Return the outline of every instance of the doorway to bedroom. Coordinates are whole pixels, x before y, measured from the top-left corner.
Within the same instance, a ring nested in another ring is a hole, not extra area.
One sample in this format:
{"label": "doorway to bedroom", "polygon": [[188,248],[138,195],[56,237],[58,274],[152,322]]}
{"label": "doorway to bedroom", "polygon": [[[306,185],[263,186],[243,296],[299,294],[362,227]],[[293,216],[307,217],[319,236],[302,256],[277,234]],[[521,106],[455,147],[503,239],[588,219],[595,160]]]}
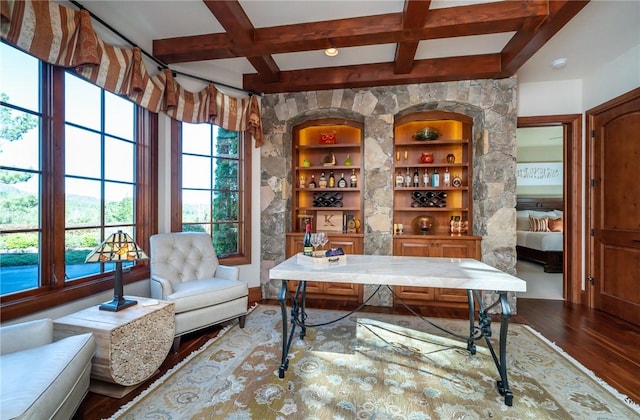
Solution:
{"label": "doorway to bedroom", "polygon": [[564,211],[564,130],[562,124],[553,126],[529,127],[519,127],[516,132],[517,150],[517,221],[516,225],[517,233],[517,276],[527,282],[527,293],[517,294],[520,298],[563,300],[565,296],[563,268],[564,264],[563,251]]}

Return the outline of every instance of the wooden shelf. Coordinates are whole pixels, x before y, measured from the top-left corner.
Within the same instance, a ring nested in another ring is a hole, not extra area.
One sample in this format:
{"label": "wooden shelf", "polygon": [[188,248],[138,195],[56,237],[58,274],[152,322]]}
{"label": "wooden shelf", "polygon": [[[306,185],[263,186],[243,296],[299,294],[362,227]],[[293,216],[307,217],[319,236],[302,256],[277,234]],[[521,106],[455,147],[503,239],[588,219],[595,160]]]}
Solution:
{"label": "wooden shelf", "polygon": [[[403,225],[401,234],[393,233],[393,255],[463,258],[481,258],[481,238],[472,234],[472,167],[473,148],[471,140],[472,136],[473,120],[468,116],[438,111],[430,111],[406,115],[396,120],[394,130],[393,190],[394,198],[394,226]],[[448,288],[394,287],[394,305],[399,303],[398,297],[406,303],[420,305],[447,306],[464,306],[467,300],[466,292]],[[435,222],[428,234],[414,233],[412,223],[417,216],[430,216]],[[399,174],[406,176],[407,167],[411,176],[418,170],[420,186],[397,186],[395,177]],[[416,141],[412,136],[428,126],[441,132],[437,140]],[[468,230],[466,234],[450,233],[450,218],[456,216],[467,222]],[[440,186],[433,188],[431,176],[428,186],[424,184],[423,177],[425,170],[431,175],[437,169],[440,176]],[[443,172],[448,169],[452,182],[455,175],[462,178],[462,186],[444,186]],[[423,153],[432,153],[433,163],[422,163],[421,157]],[[454,156],[454,162],[450,162],[450,155]],[[431,191],[436,194],[427,195]]]}
{"label": "wooden shelf", "polygon": [[[334,225],[337,218],[342,225],[347,215],[361,220],[360,231],[346,233],[344,225],[340,231],[332,231],[328,233],[330,242],[325,247],[341,247],[348,254],[362,254],[364,250],[364,236],[362,232],[364,209],[362,195],[364,154],[363,147],[363,124],[359,122],[335,118],[305,121],[292,129],[292,171],[294,178],[291,231],[287,233],[286,252],[287,258],[302,251],[303,225],[306,215],[310,219],[313,231],[324,230],[319,224],[326,223],[329,219]],[[308,282],[306,292],[308,297],[333,300],[363,301],[363,286],[358,284]],[[333,171],[336,187],[312,188],[307,187],[313,175],[317,184],[323,171],[328,182],[329,173]],[[336,133],[336,144],[320,144],[319,140],[325,132]],[[328,200],[334,204],[337,199],[343,206],[317,206],[325,201],[320,200]],[[318,220],[319,212],[337,212],[328,217]],[[343,174],[348,186],[339,188],[337,184]],[[352,172],[357,176],[357,183],[355,187],[350,186]],[[300,178],[305,177],[305,188],[300,188]],[[295,288],[296,282],[291,280],[288,287]],[[334,165],[323,165],[334,158]],[[347,158],[351,161],[351,165],[346,165]]]}

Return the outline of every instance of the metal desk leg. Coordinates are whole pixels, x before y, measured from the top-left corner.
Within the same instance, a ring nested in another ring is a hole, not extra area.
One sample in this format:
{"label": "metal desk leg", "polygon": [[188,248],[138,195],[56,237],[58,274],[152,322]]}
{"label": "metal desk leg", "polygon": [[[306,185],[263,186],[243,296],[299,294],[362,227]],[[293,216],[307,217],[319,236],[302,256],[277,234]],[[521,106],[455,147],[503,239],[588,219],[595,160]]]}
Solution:
{"label": "metal desk leg", "polygon": [[469,289],[468,288],[467,292],[469,312],[469,320],[470,326],[469,337],[467,340],[467,349],[471,355],[476,355],[475,336],[475,310],[474,303],[473,290]]}
{"label": "metal desk leg", "polygon": [[[283,332],[282,339],[282,357],[281,362],[278,373],[279,378],[284,378],[285,373],[288,368],[288,349],[290,345],[286,338],[287,336],[287,310],[286,306],[287,294],[287,280],[282,280],[280,293],[279,294],[278,301],[280,302],[282,319],[282,328]],[[295,325],[291,328],[294,329]]]}
{"label": "metal desk leg", "polygon": [[511,311],[506,292],[500,292],[500,300],[502,308],[500,334],[500,347],[499,351],[500,355],[499,370],[501,380],[497,382],[498,391],[505,397],[505,404],[508,406],[512,406],[513,399],[513,395],[509,388],[506,363],[507,363],[506,354],[507,336],[509,320],[511,316]]}
{"label": "metal desk leg", "polygon": [[[513,395],[509,388],[507,374],[507,360],[506,356],[507,338],[509,320],[511,316],[511,309],[508,302],[507,296],[507,292],[499,292],[499,299],[494,302],[489,306],[485,308],[480,296],[478,296],[480,308],[479,315],[479,328],[493,359],[500,376],[500,378],[497,382],[497,387],[500,395],[504,396],[506,406],[512,406],[513,400]],[[495,307],[500,302],[502,312],[501,317],[499,347],[499,357],[496,353],[490,340],[492,334],[491,329],[491,319],[488,313],[491,308]]]}
{"label": "metal desk leg", "polygon": [[281,363],[278,372],[279,379],[284,377],[289,364],[288,356],[295,332],[296,326],[300,326],[300,338],[303,339],[306,334],[306,328],[305,324],[306,314],[305,310],[306,286],[306,281],[299,281],[294,296],[292,297],[291,316],[291,331],[288,332],[287,323],[287,308],[286,308],[288,292],[287,285],[287,280],[282,280],[281,288],[278,299],[281,307],[283,333],[282,338],[283,342]]}

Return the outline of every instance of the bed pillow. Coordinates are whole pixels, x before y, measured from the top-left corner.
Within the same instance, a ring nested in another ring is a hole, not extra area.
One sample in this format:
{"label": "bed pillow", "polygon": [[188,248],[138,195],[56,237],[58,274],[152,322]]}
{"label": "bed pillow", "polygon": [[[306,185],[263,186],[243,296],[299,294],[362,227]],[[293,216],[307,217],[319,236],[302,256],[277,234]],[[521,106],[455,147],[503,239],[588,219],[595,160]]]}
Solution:
{"label": "bed pillow", "polygon": [[555,210],[551,210],[553,211],[531,211],[530,210],[529,215],[537,218],[542,218],[546,217],[550,219],[556,219],[562,216],[562,215],[557,214]]}
{"label": "bed pillow", "polygon": [[528,215],[527,217],[517,217],[516,228],[516,230],[523,231],[529,231],[530,229],[530,223]]}
{"label": "bed pillow", "polygon": [[548,227],[551,232],[563,232],[563,221],[562,217],[557,219],[548,219]]}
{"label": "bed pillow", "polygon": [[529,216],[530,228],[531,232],[549,232],[549,218],[547,217],[539,217]]}

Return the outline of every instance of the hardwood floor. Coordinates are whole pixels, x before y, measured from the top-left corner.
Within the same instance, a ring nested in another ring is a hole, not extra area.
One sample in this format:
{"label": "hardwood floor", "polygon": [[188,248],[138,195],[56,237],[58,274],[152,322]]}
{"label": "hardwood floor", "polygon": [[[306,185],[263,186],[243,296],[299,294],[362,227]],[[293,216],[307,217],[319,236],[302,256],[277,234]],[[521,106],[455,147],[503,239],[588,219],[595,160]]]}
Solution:
{"label": "hardwood floor", "polygon": [[[548,338],[610,385],[640,404],[640,327],[599,311],[590,310],[583,306],[568,304],[563,301],[518,299],[518,314],[513,317],[513,322],[527,324]],[[109,417],[173,366],[218,334],[220,327],[214,327],[183,337],[180,351],[176,354],[170,353],[157,374],[124,398],[117,399],[89,393],[73,419],[91,420]],[[422,315],[452,318],[467,318],[467,311],[436,308],[420,308]],[[356,305],[348,302],[308,301],[308,307],[331,309],[353,309]],[[362,311],[407,314],[405,309],[367,307]],[[266,304],[277,304],[277,301],[265,301]]]}

